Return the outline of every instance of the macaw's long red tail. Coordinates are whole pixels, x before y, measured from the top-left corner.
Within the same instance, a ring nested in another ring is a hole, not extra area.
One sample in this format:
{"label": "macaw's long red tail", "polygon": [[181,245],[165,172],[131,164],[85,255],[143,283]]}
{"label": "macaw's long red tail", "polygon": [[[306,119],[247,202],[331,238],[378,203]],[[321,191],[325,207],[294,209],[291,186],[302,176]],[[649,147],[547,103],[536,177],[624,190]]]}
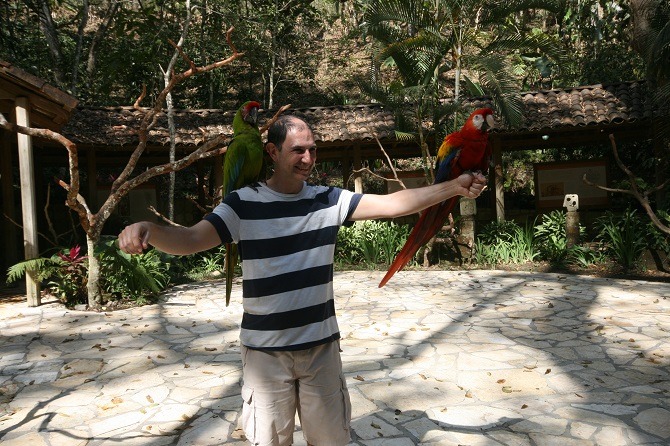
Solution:
{"label": "macaw's long red tail", "polygon": [[378,286],[381,288],[389,281],[394,274],[402,269],[414,256],[421,246],[425,244],[441,229],[451,212],[459,197],[454,197],[425,209],[418,221],[413,228],[408,238],[403,247],[396,257]]}

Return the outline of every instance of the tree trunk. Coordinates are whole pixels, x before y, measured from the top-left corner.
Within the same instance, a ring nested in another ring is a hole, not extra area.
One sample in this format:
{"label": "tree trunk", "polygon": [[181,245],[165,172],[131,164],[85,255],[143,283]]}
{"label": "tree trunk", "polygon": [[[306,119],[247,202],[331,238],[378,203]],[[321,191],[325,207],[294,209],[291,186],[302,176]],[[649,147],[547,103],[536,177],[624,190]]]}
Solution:
{"label": "tree trunk", "polygon": [[53,64],[52,68],[56,82],[58,83],[58,87],[65,87],[65,77],[62,70],[62,63],[63,59],[61,46],[59,41],[57,28],[53,20],[48,0],[37,0],[34,5],[39,18],[40,27],[45,38]]}
{"label": "tree trunk", "polygon": [[88,304],[89,308],[100,308],[102,304],[102,290],[100,284],[100,263],[95,254],[95,247],[99,240],[99,236],[87,234],[86,238],[87,242],[88,262],[87,292],[88,298]]}

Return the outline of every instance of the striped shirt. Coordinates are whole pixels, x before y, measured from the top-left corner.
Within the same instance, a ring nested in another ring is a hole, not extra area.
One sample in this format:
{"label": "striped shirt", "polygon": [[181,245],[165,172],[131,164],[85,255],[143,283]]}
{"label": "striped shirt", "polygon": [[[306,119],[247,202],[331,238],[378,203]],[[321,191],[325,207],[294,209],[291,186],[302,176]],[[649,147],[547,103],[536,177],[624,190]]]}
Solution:
{"label": "striped shirt", "polygon": [[333,262],[336,238],[340,226],[346,223],[360,201],[361,195],[340,188],[305,185],[299,194],[281,194],[262,184],[258,184],[253,187],[245,187],[230,194],[205,219],[214,225],[223,243],[237,242],[243,270],[243,315],[240,337],[242,344],[250,348],[272,350],[298,350],[308,348],[341,338],[335,313],[333,286]]}

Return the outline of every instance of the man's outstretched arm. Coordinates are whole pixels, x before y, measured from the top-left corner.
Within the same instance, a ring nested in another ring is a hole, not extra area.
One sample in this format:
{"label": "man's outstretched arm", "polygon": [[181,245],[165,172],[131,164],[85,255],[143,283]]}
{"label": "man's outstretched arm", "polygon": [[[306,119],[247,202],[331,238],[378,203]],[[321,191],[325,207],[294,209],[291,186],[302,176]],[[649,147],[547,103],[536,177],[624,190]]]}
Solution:
{"label": "man's outstretched arm", "polygon": [[386,195],[364,194],[355,210],[350,217],[351,220],[362,220],[384,218],[392,218],[411,214],[455,196],[464,196],[470,198],[477,198],[485,188],[487,180],[481,173],[464,173],[455,179],[415,189],[407,189]]}
{"label": "man's outstretched arm", "polygon": [[219,236],[213,225],[204,220],[190,227],[165,226],[145,221],[136,223],[128,226],[121,232],[118,238],[120,250],[130,254],[140,254],[151,245],[163,252],[176,255],[187,255],[213,248],[221,243]]}

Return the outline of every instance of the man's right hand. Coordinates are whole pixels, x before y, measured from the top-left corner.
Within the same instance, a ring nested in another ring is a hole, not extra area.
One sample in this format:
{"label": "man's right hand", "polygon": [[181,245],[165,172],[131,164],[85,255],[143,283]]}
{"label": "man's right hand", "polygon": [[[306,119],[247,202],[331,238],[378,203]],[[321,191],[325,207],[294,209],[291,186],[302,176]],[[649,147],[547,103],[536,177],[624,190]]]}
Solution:
{"label": "man's right hand", "polygon": [[148,222],[138,222],[130,225],[123,229],[123,230],[118,237],[119,248],[124,252],[131,254],[140,254],[149,247],[149,240],[151,233],[151,228],[152,224]]}

